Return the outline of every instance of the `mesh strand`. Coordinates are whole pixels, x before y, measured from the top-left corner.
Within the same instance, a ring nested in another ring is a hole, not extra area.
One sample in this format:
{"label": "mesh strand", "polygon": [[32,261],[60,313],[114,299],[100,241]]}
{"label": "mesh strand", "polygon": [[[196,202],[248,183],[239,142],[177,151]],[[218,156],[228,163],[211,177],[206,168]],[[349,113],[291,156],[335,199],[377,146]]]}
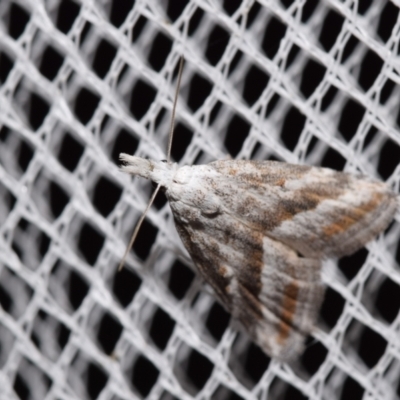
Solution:
{"label": "mesh strand", "polygon": [[289,399],[400,399],[400,281],[399,216],[384,234],[351,257],[324,263],[323,279],[328,289],[316,329],[301,358],[285,365],[268,358],[234,323],[198,277],[176,234],[168,204],[161,193],[147,218],[125,268],[121,273],[115,272],[134,225],[154,188],[151,183],[120,174],[117,155],[122,152],[155,159],[164,159],[178,60],[183,53],[186,61],[178,107],[172,157],[180,164],[201,164],[220,158],[271,159],[356,171],[387,181],[398,193],[400,176],[399,94],[399,1],[274,0],[244,1],[195,0],[191,1],[43,0],[0,1],[0,306],[0,399],[126,399],[147,397],[154,399]]}

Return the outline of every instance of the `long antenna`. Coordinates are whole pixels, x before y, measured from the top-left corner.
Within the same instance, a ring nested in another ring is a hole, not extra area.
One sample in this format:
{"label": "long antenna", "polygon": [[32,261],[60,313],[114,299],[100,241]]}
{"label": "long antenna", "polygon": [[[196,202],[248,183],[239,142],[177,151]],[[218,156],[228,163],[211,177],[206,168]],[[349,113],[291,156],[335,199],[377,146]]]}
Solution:
{"label": "long antenna", "polygon": [[[172,111],[170,127],[168,139],[167,156],[167,162],[170,163],[172,142],[175,122],[176,109],[179,92],[184,63],[184,58],[181,56],[179,65],[178,78],[174,99]],[[148,204],[146,208],[141,217],[137,223],[135,229],[133,233],[130,241],[126,249],[123,257],[118,267],[118,271],[121,271],[125,263],[127,257],[136,239],[142,224],[158,193],[162,185],[158,184],[150,199]]]}
{"label": "long antenna", "polygon": [[178,78],[176,89],[175,93],[173,106],[172,111],[170,127],[168,139],[167,154],[167,162],[170,163],[173,135],[175,125],[175,121],[176,107],[180,88],[181,80],[184,64],[184,60],[183,56],[181,56],[179,65]]}

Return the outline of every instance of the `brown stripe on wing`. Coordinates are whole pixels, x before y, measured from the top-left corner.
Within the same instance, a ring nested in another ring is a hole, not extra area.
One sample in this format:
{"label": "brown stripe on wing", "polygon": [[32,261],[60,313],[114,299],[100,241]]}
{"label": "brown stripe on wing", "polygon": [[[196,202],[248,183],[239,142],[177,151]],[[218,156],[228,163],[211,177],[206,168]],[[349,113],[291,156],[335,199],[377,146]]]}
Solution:
{"label": "brown stripe on wing", "polygon": [[288,338],[293,327],[293,322],[296,311],[297,299],[299,292],[299,287],[297,281],[293,280],[290,284],[286,286],[284,292],[283,296],[282,307],[281,320],[278,326],[277,342],[282,346]]}
{"label": "brown stripe on wing", "polygon": [[[230,173],[222,179],[214,189],[216,195],[220,198],[224,208],[231,213],[232,217],[245,220],[247,224],[251,223],[253,228],[265,234],[280,226],[284,221],[293,219],[298,214],[316,209],[320,203],[328,199],[337,199],[347,190],[352,178],[347,174],[338,172],[329,174],[324,181],[316,182],[318,169],[313,169],[309,167],[299,170],[300,180],[301,176],[308,173],[312,181],[302,187],[291,189],[289,182],[287,188],[286,178],[272,169],[269,177],[266,173],[243,173],[234,175],[232,169],[225,168],[223,172]],[[233,198],[232,192],[237,191],[242,195]],[[270,207],[263,207],[266,203]],[[287,179],[292,179],[291,175]]]}
{"label": "brown stripe on wing", "polygon": [[203,235],[201,235],[201,231],[197,232],[189,229],[188,225],[182,224],[174,217],[177,230],[183,242],[191,257],[204,279],[212,286],[220,300],[229,310],[230,308],[232,299],[229,290],[229,285],[231,281],[231,278],[225,274],[221,274],[218,267],[222,261],[219,256],[218,246],[216,246],[211,240],[208,244],[204,239]]}
{"label": "brown stripe on wing", "polygon": [[[255,329],[263,317],[262,304],[259,296],[262,288],[261,279],[263,265],[263,235],[259,232],[244,225],[233,218],[229,218],[225,215],[218,215],[208,218],[204,216],[200,223],[193,207],[188,205],[180,208],[180,215],[174,214],[176,227],[186,248],[202,276],[213,288],[217,296],[227,310],[247,328],[251,336],[256,340]],[[172,209],[174,212],[174,206],[172,202]]]}
{"label": "brown stripe on wing", "polygon": [[368,214],[376,209],[381,203],[383,199],[384,195],[381,193],[373,193],[373,196],[371,200],[361,205],[357,208],[352,209],[347,215],[343,215],[334,222],[329,225],[324,227],[323,230],[324,234],[328,237],[331,237],[337,234],[347,231],[350,227],[358,222]]}

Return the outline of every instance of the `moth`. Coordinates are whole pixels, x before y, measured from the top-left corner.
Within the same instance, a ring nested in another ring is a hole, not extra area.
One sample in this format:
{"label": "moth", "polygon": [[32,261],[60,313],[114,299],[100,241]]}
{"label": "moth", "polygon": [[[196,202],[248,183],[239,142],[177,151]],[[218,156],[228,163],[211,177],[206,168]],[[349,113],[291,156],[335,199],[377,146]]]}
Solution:
{"label": "moth", "polygon": [[177,231],[200,274],[213,288],[218,299],[231,314],[243,325],[250,336],[269,356],[285,361],[293,358],[302,351],[305,337],[312,331],[324,294],[320,274],[322,259],[332,257],[340,257],[351,254],[363,246],[386,228],[393,218],[397,208],[397,196],[383,183],[362,175],[354,175],[329,169],[270,161],[223,160],[204,165],[182,166],[166,161],[154,161],[121,153],[122,171],[151,180],[164,188],[172,211]]}

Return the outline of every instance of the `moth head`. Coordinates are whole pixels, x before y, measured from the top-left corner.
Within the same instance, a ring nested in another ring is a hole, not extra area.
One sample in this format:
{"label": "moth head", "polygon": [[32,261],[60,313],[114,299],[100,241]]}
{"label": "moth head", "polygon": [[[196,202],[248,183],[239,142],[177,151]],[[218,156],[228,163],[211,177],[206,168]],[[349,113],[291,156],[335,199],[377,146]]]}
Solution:
{"label": "moth head", "polygon": [[167,188],[169,187],[176,173],[177,168],[177,164],[167,162],[150,160],[135,156],[131,156],[122,152],[119,157],[122,162],[121,170],[135,176],[140,176],[144,178],[149,179],[158,184]]}

